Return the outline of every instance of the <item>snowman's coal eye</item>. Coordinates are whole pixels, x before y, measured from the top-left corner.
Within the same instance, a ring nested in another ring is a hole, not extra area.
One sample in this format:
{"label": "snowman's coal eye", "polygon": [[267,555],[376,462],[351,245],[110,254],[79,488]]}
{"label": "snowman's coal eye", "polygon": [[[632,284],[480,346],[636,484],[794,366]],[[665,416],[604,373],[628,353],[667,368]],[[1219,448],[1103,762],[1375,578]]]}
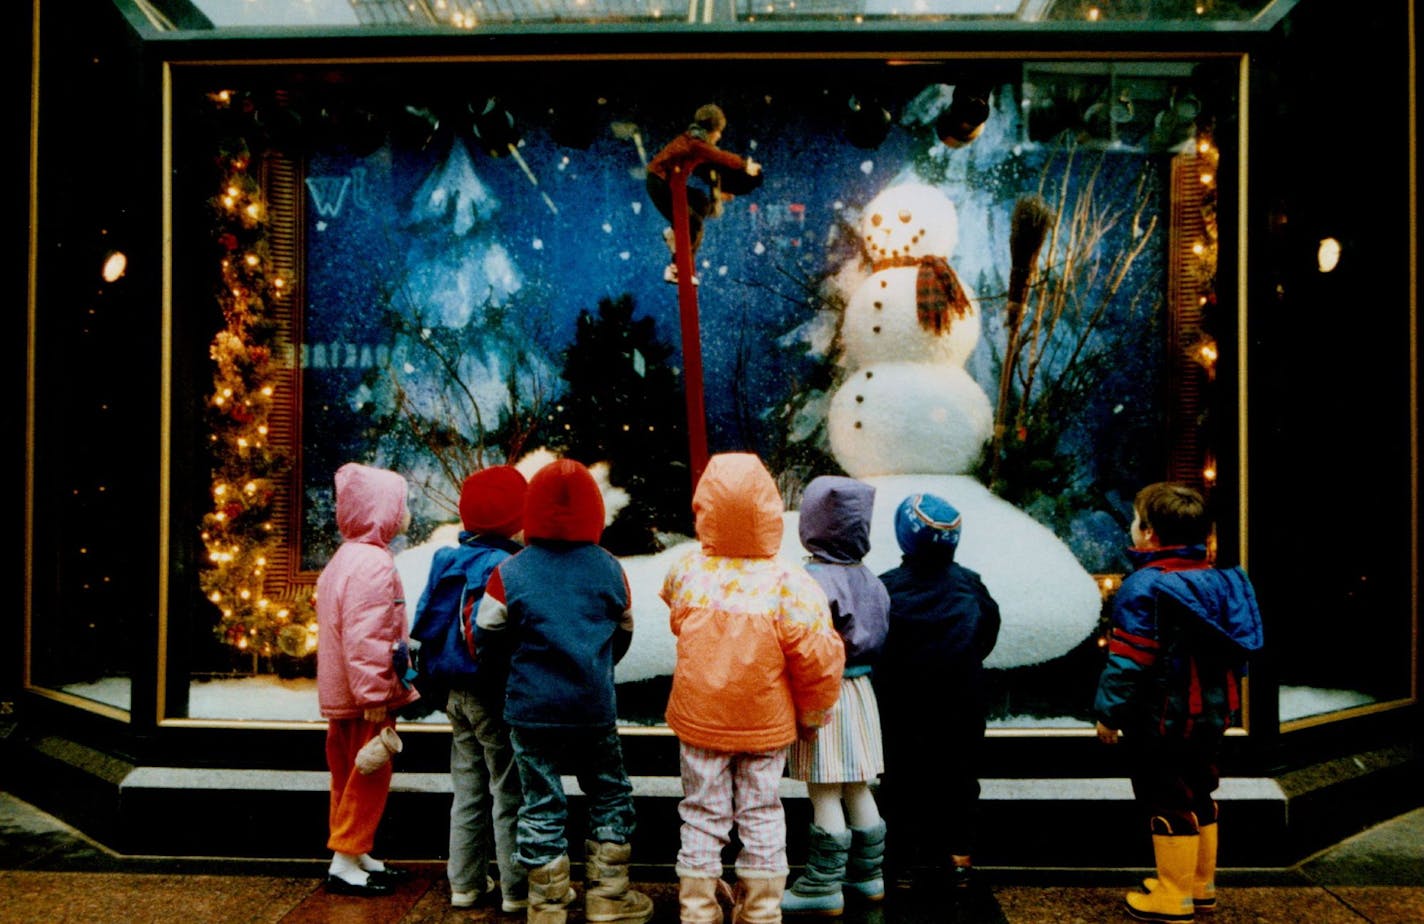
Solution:
{"label": "snowman's coal eye", "polygon": [[883,221],[882,214],[876,213],[871,216],[871,224],[875,227],[879,227]]}
{"label": "snowman's coal eye", "polygon": [[913,216],[912,212],[907,209],[899,211],[898,217],[901,222],[907,224],[912,220]]}

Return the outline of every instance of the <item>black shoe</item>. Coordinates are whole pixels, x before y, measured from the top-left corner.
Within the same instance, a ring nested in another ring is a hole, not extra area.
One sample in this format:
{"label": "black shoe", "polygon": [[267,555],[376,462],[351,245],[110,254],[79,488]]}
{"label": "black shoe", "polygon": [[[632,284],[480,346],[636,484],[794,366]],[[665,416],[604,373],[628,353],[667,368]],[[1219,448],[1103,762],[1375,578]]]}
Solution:
{"label": "black shoe", "polygon": [[325,882],[325,889],[328,893],[333,894],[363,897],[376,897],[388,895],[393,892],[393,886],[388,882],[379,880],[374,876],[368,874],[368,879],[365,885],[352,883],[334,875],[328,875]]}
{"label": "black shoe", "polygon": [[393,885],[408,880],[412,875],[410,869],[387,866],[383,870],[368,871],[368,877]]}

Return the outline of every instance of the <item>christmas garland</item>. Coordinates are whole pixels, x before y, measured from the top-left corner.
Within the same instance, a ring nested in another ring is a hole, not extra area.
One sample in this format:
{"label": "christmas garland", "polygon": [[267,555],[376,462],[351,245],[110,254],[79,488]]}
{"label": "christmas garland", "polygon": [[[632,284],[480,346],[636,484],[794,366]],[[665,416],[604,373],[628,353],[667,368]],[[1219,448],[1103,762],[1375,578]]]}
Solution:
{"label": "christmas garland", "polygon": [[[270,599],[264,592],[267,568],[283,538],[273,520],[273,501],[290,467],[285,453],[270,442],[268,422],[276,386],[274,352],[278,329],[271,302],[288,282],[272,274],[266,234],[266,208],[247,145],[240,139],[227,143],[218,155],[222,189],[209,200],[220,263],[220,280],[216,294],[225,323],[212,340],[209,353],[214,363],[214,388],[207,401],[213,462],[210,510],[203,516],[201,537],[206,549],[206,566],[200,574],[201,589],[220,614],[213,630],[220,640],[256,659],[279,653],[298,658],[315,651],[317,634],[313,594],[298,590],[286,599]],[[226,94],[214,99],[221,107],[229,104]]]}

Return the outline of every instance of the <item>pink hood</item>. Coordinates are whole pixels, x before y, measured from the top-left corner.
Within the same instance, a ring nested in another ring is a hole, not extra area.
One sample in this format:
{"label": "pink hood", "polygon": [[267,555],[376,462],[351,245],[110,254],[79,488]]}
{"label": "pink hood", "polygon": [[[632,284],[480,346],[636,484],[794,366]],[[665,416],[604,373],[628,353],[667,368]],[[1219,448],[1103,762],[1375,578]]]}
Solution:
{"label": "pink hood", "polygon": [[696,532],[705,553],[716,556],[768,558],[776,555],[780,548],[783,531],[783,504],[775,483],[758,457],[749,453],[721,453],[711,457],[695,491],[692,505],[696,521]]}
{"label": "pink hood", "polygon": [[399,643],[409,643],[404,589],[388,545],[405,527],[407,481],[397,473],[349,462],[335,474],[337,523],[344,540],[318,578],[316,602],[318,626],[317,676],[319,705],[323,716],[336,719],[358,718],[370,707],[395,709],[418,697],[414,690],[405,687],[395,673],[392,649]]}
{"label": "pink hood", "polygon": [[386,547],[403,530],[406,510],[407,482],[399,473],[355,463],[345,463],[335,473],[337,527],[345,540],[368,543]]}

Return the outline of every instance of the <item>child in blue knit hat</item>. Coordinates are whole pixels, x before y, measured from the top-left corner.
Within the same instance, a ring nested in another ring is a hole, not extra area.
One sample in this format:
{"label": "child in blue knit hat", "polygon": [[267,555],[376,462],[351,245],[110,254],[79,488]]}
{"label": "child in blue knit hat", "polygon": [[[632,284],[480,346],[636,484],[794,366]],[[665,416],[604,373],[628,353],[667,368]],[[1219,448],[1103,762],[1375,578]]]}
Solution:
{"label": "child in blue knit hat", "polygon": [[881,790],[886,825],[895,833],[885,858],[899,885],[908,886],[915,870],[925,870],[930,886],[938,890],[947,877],[956,888],[970,884],[979,792],[978,757],[986,728],[983,663],[995,646],[1000,626],[999,608],[976,573],[954,561],[962,531],[962,516],[947,500],[927,493],[906,497],[895,512],[895,533],[903,555],[902,564],[880,576],[890,596],[889,631],[881,661],[874,675],[885,746],[885,769]]}

